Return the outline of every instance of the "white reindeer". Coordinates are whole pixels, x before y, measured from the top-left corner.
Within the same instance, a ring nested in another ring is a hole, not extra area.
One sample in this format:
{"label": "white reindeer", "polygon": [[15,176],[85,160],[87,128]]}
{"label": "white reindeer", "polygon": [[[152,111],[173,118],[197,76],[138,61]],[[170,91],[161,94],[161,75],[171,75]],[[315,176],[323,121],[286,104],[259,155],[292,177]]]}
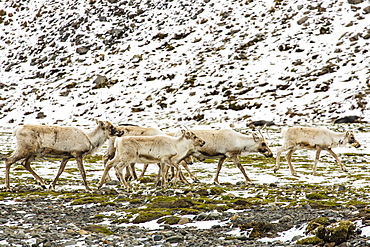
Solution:
{"label": "white reindeer", "polygon": [[165,188],[167,180],[166,178],[168,167],[174,166],[177,170],[177,178],[179,172],[178,163],[187,157],[193,152],[195,151],[195,147],[199,146],[203,146],[205,142],[192,132],[186,131],[182,131],[182,135],[178,137],[166,136],[129,136],[116,138],[115,143],[116,152],[114,158],[108,161],[98,187],[99,188],[103,185],[106,176],[109,170],[113,167],[116,169],[116,174],[120,175],[120,180],[127,189],[131,189],[125,178],[122,174],[122,170],[133,163],[141,163],[145,164],[152,163],[161,163],[162,184]]}
{"label": "white reindeer", "polygon": [[[163,132],[157,128],[149,127],[143,127],[135,125],[127,124],[115,126],[116,130],[121,132],[121,136],[156,136],[165,135],[174,136],[174,133],[168,133]],[[113,159],[115,154],[116,148],[114,147],[114,143],[117,136],[111,136],[108,141],[108,146],[107,153],[103,156],[104,164],[104,168],[108,160]],[[135,168],[135,164],[133,163],[127,167],[126,172],[126,179],[131,178],[135,180],[137,179]],[[190,177],[194,180],[199,180],[192,174],[185,162],[180,162],[188,172]],[[139,177],[139,179],[143,177],[147,169],[148,164],[144,164],[143,169]],[[189,183],[186,179],[182,172],[180,170],[180,179],[185,182]],[[108,172],[106,179],[106,181],[111,181],[111,178]],[[159,167],[160,169],[160,164],[157,164]],[[119,177],[118,173],[116,176]],[[160,176],[160,173],[157,175]]]}
{"label": "white reindeer", "polygon": [[[129,124],[125,124],[123,125],[115,126],[116,130],[121,132],[121,136],[147,136],[166,135],[165,133],[160,130],[156,128],[150,127],[142,127],[134,125]],[[104,163],[104,167],[105,167],[108,161],[114,158],[116,150],[115,146],[114,145],[116,137],[117,136],[111,136],[108,141],[108,146],[107,151],[103,158]],[[126,168],[129,170],[125,173],[132,175],[133,179],[137,179],[137,177],[134,166],[136,164],[130,164],[130,166]],[[112,180],[109,174],[109,172],[106,177],[106,181],[110,181]],[[146,169],[146,167],[144,167],[144,169],[140,177],[142,177]],[[116,177],[119,177],[118,173]]]}
{"label": "white reindeer", "polygon": [[337,133],[330,130],[324,127],[291,127],[283,130],[283,136],[284,142],[283,147],[277,150],[276,160],[276,164],[274,168],[275,173],[280,167],[280,157],[282,152],[287,151],[286,157],[292,176],[297,174],[292,165],[291,160],[293,154],[296,150],[301,149],[316,150],[316,155],[314,164],[313,169],[313,174],[316,175],[316,169],[319,157],[322,150],[328,151],[336,160],[340,166],[343,171],[347,171],[345,167],[341,162],[338,156],[333,152],[332,148],[349,144],[357,148],[361,146],[359,142],[355,140],[354,134],[349,131],[342,133]]}
{"label": "white reindeer", "polygon": [[14,134],[16,136],[17,144],[15,152],[5,161],[6,170],[5,181],[6,189],[10,191],[9,176],[11,165],[19,160],[23,159],[22,165],[40,182],[43,188],[47,187],[43,180],[30,166],[31,162],[37,156],[42,157],[63,158],[57,174],[50,186],[51,189],[55,189],[56,182],[63,171],[67,163],[71,158],[75,158],[83,180],[86,190],[91,190],[87,183],[85,170],[83,164],[83,157],[96,151],[101,147],[108,138],[108,136],[117,134],[117,131],[111,123],[107,121],[100,121],[96,120],[97,127],[90,132],[86,132],[78,128],[72,127],[65,127],[41,125],[23,125],[15,129]]}
{"label": "white reindeer", "polygon": [[272,157],[273,155],[261,133],[259,137],[258,135],[254,133],[250,137],[230,129],[224,129],[220,130],[190,130],[193,132],[203,140],[205,141],[205,145],[197,148],[197,152],[191,155],[202,160],[219,158],[217,169],[214,179],[214,184],[219,184],[218,177],[223,164],[226,159],[230,158],[243,174],[245,178],[246,182],[251,182],[240,162],[239,157],[253,152],[258,152],[267,157]]}

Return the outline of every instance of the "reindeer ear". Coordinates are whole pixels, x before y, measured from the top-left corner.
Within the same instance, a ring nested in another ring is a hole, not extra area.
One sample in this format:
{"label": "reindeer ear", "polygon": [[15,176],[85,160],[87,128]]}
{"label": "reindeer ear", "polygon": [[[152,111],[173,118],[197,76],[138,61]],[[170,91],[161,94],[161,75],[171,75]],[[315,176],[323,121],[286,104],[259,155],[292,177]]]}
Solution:
{"label": "reindeer ear", "polygon": [[259,141],[260,140],[259,136],[255,133],[252,133],[252,137],[253,136],[255,142]]}

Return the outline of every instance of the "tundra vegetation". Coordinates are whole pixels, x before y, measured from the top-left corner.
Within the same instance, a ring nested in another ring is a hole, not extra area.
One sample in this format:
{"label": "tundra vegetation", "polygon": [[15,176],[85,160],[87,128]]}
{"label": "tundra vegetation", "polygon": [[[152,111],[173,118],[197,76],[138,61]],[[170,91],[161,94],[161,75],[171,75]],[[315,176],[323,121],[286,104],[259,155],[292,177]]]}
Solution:
{"label": "tundra vegetation", "polygon": [[[323,154],[318,165],[317,175],[312,175],[312,153],[300,149],[292,159],[300,176],[291,176],[284,154],[281,158],[282,165],[279,173],[274,174],[273,170],[275,159],[255,153],[243,157],[239,160],[250,176],[252,183],[245,183],[244,178],[239,169],[229,159],[225,163],[225,168],[220,185],[214,185],[212,181],[217,165],[217,160],[208,159],[204,162],[196,162],[189,168],[196,174],[200,181],[189,185],[179,183],[163,189],[154,186],[157,174],[156,166],[151,166],[142,180],[132,182],[133,191],[127,192],[112,175],[113,180],[97,191],[96,185],[103,172],[102,156],[105,152],[107,145],[97,154],[85,157],[86,172],[91,182],[92,193],[85,191],[78,170],[70,163],[60,177],[57,191],[43,191],[35,179],[18,163],[14,164],[14,174],[11,181],[15,192],[8,192],[2,187],[0,194],[0,207],[6,207],[11,202],[13,210],[4,211],[0,218],[4,224],[3,228],[15,232],[23,231],[27,235],[32,230],[26,230],[27,221],[36,224],[56,224],[70,234],[53,240],[61,244],[67,238],[77,239],[85,235],[91,235],[95,242],[104,245],[103,241],[109,236],[119,242],[124,243],[123,234],[134,237],[134,233],[128,231],[140,232],[143,240],[159,244],[178,235],[183,236],[176,241],[190,245],[194,239],[201,233],[209,239],[215,238],[224,245],[255,243],[258,239],[279,237],[279,233],[307,223],[306,235],[297,236],[295,240],[282,244],[297,243],[305,245],[362,241],[356,221],[366,225],[370,216],[370,204],[368,197],[370,182],[369,168],[370,156],[366,151],[369,126],[361,125],[362,131],[358,131],[359,126],[352,127],[363,147],[359,149],[348,148],[343,152],[337,152],[348,169],[348,173],[341,171],[334,162],[334,158],[327,154]],[[8,133],[2,133],[0,137],[2,147],[1,156],[6,157],[11,154],[14,144]],[[45,171],[46,165],[53,169],[59,166],[59,160],[48,158],[35,160],[34,170]],[[275,153],[280,146],[280,127],[274,127],[269,130],[268,143],[273,143],[271,150]],[[210,230],[197,229],[186,225],[211,220],[217,221]],[[46,183],[50,183],[54,177],[53,172],[47,171],[43,175]],[[143,224],[158,224],[157,229],[143,228]],[[249,234],[229,234],[231,229],[236,229]],[[21,215],[14,212],[25,212],[21,221]],[[0,183],[4,183],[4,176],[0,176]],[[5,239],[11,239],[10,235],[5,236],[0,234]],[[138,172],[144,166],[137,165]],[[171,230],[171,236],[165,235]],[[154,236],[161,240],[154,241]],[[19,243],[26,240],[18,239]],[[250,130],[240,130],[245,133]]]}

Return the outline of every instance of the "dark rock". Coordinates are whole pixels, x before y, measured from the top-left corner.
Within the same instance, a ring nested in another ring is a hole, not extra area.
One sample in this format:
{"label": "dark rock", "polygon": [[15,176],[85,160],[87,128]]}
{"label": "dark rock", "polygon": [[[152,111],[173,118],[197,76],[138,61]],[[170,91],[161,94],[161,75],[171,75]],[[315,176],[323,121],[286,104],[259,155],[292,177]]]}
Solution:
{"label": "dark rock", "polygon": [[309,18],[306,16],[297,21],[297,24],[300,25],[301,25],[306,22]]}
{"label": "dark rock", "polygon": [[84,47],[80,47],[76,49],[76,51],[79,55],[83,55],[87,53],[90,49],[89,47],[85,46]]}
{"label": "dark rock", "polygon": [[346,220],[346,221],[343,220],[338,222],[331,224],[327,226],[319,226],[316,230],[316,234],[319,238],[324,240],[324,241],[329,243],[334,242],[339,245],[340,244],[346,241],[350,236],[354,234],[356,227],[351,221]]}
{"label": "dark rock", "polygon": [[260,120],[257,121],[253,121],[251,122],[246,126],[251,127],[257,127],[266,125],[267,126],[272,126],[276,124],[272,121]]}
{"label": "dark rock", "polygon": [[36,119],[43,119],[47,116],[42,112],[39,112],[36,117]]}
{"label": "dark rock", "polygon": [[175,243],[179,243],[184,241],[184,237],[180,235],[177,235],[169,237],[163,241],[166,241],[164,242]]}
{"label": "dark rock", "polygon": [[360,120],[360,117],[358,116],[345,116],[347,117],[340,118],[335,120],[334,123],[334,124],[343,123],[354,123],[358,121],[359,118]]}
{"label": "dark rock", "polygon": [[355,4],[353,5],[358,4],[359,4],[363,2],[365,0],[347,0],[349,4]]}
{"label": "dark rock", "polygon": [[158,241],[162,240],[162,236],[160,235],[154,235],[153,238],[154,241]]}
{"label": "dark rock", "polygon": [[368,6],[363,9],[363,10],[365,14],[369,14],[370,12],[370,6]]}

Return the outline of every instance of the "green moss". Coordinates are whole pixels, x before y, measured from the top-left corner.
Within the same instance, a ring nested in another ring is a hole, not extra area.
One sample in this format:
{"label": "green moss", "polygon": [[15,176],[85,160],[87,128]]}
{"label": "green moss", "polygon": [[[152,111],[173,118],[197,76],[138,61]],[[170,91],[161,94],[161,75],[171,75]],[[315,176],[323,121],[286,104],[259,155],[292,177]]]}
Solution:
{"label": "green moss", "polygon": [[96,215],[90,218],[93,219],[99,219],[106,218],[106,216],[104,215]]}
{"label": "green moss", "polygon": [[157,223],[163,223],[171,225],[177,224],[181,218],[182,217],[172,216],[167,216],[169,217],[164,217],[158,220]]}
{"label": "green moss", "polygon": [[80,205],[92,203],[100,203],[107,202],[108,200],[108,198],[104,197],[82,197],[84,198],[80,198],[73,200],[75,201],[72,201],[71,205]]}
{"label": "green moss", "polygon": [[111,235],[115,233],[113,232],[107,228],[104,227],[99,225],[89,225],[83,228],[83,229],[87,231],[98,233],[104,234],[107,235]]}
{"label": "green moss", "polygon": [[88,163],[97,163],[99,161],[103,160],[103,155],[88,155],[84,157],[84,161]]}
{"label": "green moss", "polygon": [[318,200],[327,199],[329,198],[325,195],[318,193],[309,193],[311,194],[306,194],[306,198],[312,200]]}
{"label": "green moss", "polygon": [[180,214],[183,215],[196,215],[200,213],[201,211],[196,209],[190,208],[180,208],[182,209],[178,209],[180,210]]}
{"label": "green moss", "polygon": [[360,206],[365,207],[370,204],[369,202],[360,201],[354,200],[352,200],[346,203],[346,207],[350,206],[351,205],[356,206]]}
{"label": "green moss", "polygon": [[133,223],[142,223],[157,219],[170,214],[170,213],[166,211],[161,210],[159,211],[140,211],[138,215],[136,217],[132,222]]}
{"label": "green moss", "polygon": [[329,225],[329,218],[327,217],[320,217],[316,219],[310,221],[307,226],[307,230],[308,232],[312,232],[314,230],[318,227],[322,225],[327,226],[325,225]]}
{"label": "green moss", "polygon": [[115,219],[111,222],[117,224],[130,223],[130,220],[126,218],[118,218],[120,219]]}
{"label": "green moss", "polygon": [[64,172],[69,173],[78,173],[79,171],[79,169],[77,168],[66,168],[64,171]]}
{"label": "green moss", "polygon": [[225,192],[226,191],[222,188],[218,187],[213,187],[211,188],[210,189],[210,194],[213,195],[219,195]]}
{"label": "green moss", "polygon": [[139,204],[143,203],[143,200],[139,199],[133,199],[129,200],[129,203],[132,204]]}
{"label": "green moss", "polygon": [[312,236],[314,237],[310,237],[298,240],[296,243],[296,244],[305,245],[320,245],[324,244],[324,241],[316,236]]}
{"label": "green moss", "polygon": [[156,181],[154,180],[156,179],[149,176],[145,176],[143,177],[138,179],[139,182],[142,183],[148,183]]}
{"label": "green moss", "polygon": [[316,236],[322,239],[326,242],[333,242],[338,245],[345,241],[352,235],[353,235],[356,228],[355,224],[353,222],[346,220],[342,220],[340,221],[332,224],[328,226],[320,226],[315,230],[316,232]]}

